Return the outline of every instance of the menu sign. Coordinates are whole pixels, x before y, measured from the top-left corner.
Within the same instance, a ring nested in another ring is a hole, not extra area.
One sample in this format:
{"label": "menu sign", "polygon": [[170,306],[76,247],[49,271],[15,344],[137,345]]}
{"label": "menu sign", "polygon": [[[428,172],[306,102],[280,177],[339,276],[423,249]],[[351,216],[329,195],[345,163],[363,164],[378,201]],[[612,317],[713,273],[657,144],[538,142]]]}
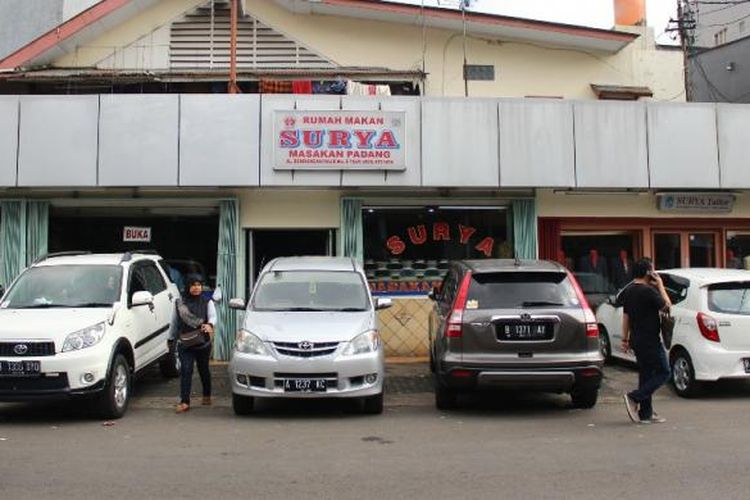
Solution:
{"label": "menu sign", "polygon": [[406,170],[405,151],[406,112],[400,111],[274,111],[274,169],[280,170]]}

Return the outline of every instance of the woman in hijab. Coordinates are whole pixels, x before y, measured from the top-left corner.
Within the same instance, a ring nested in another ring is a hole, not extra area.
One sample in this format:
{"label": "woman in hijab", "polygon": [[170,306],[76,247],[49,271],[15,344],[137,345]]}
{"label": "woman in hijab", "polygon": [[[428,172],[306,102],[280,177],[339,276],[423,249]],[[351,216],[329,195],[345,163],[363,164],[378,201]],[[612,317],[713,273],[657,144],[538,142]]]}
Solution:
{"label": "woman in hijab", "polygon": [[202,405],[211,405],[211,381],[209,367],[209,361],[217,317],[215,307],[212,301],[202,296],[203,283],[198,279],[190,279],[187,284],[185,296],[177,302],[180,337],[191,332],[199,331],[201,338],[195,345],[188,346],[185,342],[178,338],[178,352],[181,364],[180,402],[176,408],[176,413],[184,413],[190,409],[190,397],[193,373],[193,364],[196,363],[201,381],[203,392]]}

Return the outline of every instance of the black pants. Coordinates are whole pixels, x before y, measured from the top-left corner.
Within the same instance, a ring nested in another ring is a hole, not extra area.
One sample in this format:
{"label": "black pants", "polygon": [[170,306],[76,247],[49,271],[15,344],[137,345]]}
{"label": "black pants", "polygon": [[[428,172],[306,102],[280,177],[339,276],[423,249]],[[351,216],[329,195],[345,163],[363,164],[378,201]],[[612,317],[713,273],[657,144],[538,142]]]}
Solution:
{"label": "black pants", "polygon": [[209,361],[211,350],[211,344],[199,349],[191,348],[186,348],[178,344],[178,352],[181,364],[181,378],[180,393],[181,403],[190,404],[190,400],[193,372],[193,364],[196,363],[201,381],[204,397],[211,397],[211,380],[209,366]]}
{"label": "black pants", "polygon": [[639,418],[642,420],[648,420],[653,416],[652,397],[653,393],[660,387],[669,380],[670,374],[670,368],[666,356],[665,351],[660,342],[658,346],[652,346],[641,348],[634,347],[634,351],[638,365],[639,375],[639,384],[638,389],[629,393],[629,396],[640,405],[639,410]]}

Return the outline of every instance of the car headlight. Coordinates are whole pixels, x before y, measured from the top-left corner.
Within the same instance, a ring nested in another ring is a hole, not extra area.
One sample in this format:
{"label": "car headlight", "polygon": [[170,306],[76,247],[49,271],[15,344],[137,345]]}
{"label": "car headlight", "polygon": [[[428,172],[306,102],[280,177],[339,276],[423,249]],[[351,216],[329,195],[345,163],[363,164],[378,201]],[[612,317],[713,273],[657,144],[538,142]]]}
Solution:
{"label": "car headlight", "polygon": [[371,330],[357,336],[348,343],[342,352],[342,356],[349,356],[373,352],[377,351],[380,345],[380,334],[375,330]]}
{"label": "car headlight", "polygon": [[105,322],[102,322],[95,325],[79,330],[68,335],[65,340],[63,345],[62,352],[74,351],[90,347],[98,343],[103,337],[105,330]]}
{"label": "car headlight", "polygon": [[237,333],[235,343],[235,350],[243,353],[268,356],[270,353],[260,338],[246,330],[239,330]]}

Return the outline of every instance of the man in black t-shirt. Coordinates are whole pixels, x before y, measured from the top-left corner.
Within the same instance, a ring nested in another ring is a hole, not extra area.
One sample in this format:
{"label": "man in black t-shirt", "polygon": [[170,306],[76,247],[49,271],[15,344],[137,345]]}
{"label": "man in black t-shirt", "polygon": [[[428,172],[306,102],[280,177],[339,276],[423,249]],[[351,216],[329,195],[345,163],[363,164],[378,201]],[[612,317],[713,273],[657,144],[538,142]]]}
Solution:
{"label": "man in black t-shirt", "polygon": [[652,394],[669,379],[670,371],[660,334],[660,311],[669,309],[671,302],[660,277],[653,270],[653,265],[650,259],[642,258],[633,265],[634,280],[619,293],[618,300],[623,306],[622,335],[622,350],[626,352],[632,349],[637,361],[639,373],[638,389],[623,395],[628,414],[632,421],[645,424],[652,423],[661,423],[666,420],[653,413]]}

